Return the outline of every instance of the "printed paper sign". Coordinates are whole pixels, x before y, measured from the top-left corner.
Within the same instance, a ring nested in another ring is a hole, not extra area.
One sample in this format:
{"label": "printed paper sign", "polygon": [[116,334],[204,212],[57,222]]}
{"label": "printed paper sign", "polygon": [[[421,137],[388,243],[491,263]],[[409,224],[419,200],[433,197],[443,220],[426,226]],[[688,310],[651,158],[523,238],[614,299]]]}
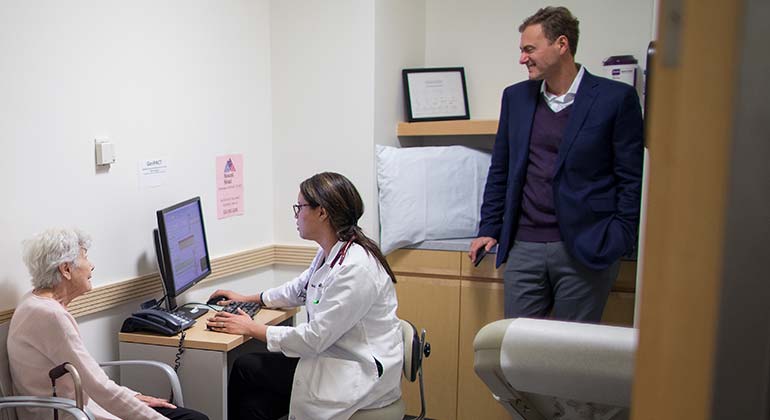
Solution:
{"label": "printed paper sign", "polygon": [[167,160],[161,159],[147,159],[138,162],[138,171],[140,186],[142,188],[150,188],[157,187],[163,184],[168,170],[168,164]]}
{"label": "printed paper sign", "polygon": [[241,154],[218,156],[216,159],[217,183],[217,211],[218,219],[221,219],[244,214],[243,185],[243,158]]}

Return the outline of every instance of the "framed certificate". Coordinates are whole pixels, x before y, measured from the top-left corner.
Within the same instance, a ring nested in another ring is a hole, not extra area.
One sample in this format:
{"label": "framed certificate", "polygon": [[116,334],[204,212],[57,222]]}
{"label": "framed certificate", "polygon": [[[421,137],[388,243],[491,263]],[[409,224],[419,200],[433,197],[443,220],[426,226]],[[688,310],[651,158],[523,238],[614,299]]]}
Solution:
{"label": "framed certificate", "polygon": [[462,67],[453,68],[436,68],[406,69],[402,70],[406,108],[406,118],[408,122],[470,119],[464,71]]}

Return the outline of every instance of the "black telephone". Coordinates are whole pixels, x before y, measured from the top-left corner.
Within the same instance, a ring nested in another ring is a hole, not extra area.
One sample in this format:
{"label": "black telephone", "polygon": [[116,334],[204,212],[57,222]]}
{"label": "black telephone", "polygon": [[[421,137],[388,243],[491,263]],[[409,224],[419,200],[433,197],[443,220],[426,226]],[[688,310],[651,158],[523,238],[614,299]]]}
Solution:
{"label": "black telephone", "polygon": [[143,309],[134,313],[124,321],[120,332],[148,331],[157,333],[168,336],[173,336],[190,327],[195,323],[195,320],[187,319],[172,313],[158,309]]}

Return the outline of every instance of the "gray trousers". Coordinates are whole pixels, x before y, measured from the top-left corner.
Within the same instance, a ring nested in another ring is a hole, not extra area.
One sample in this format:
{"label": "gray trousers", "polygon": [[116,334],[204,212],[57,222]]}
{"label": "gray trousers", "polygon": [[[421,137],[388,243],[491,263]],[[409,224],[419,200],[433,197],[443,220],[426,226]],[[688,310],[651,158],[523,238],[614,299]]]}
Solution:
{"label": "gray trousers", "polygon": [[549,314],[552,319],[591,322],[599,322],[612,286],[618,274],[620,262],[616,262],[606,269],[599,271],[590,270],[573,258],[567,251],[563,242],[540,243],[516,241],[509,253],[504,274],[504,313],[506,318],[526,317],[533,318],[546,318]]}

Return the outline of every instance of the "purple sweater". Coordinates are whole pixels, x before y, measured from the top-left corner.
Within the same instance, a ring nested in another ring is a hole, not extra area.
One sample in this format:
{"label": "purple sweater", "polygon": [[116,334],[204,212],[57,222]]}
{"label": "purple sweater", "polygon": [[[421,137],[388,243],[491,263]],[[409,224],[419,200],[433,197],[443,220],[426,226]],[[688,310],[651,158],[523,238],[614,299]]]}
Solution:
{"label": "purple sweater", "polygon": [[535,112],[530,139],[529,154],[525,185],[523,187],[520,216],[517,231],[516,240],[531,242],[556,242],[561,240],[554,204],[554,196],[552,183],[559,150],[571,111],[571,105],[557,113],[553,112],[548,106],[545,100],[541,95]]}

